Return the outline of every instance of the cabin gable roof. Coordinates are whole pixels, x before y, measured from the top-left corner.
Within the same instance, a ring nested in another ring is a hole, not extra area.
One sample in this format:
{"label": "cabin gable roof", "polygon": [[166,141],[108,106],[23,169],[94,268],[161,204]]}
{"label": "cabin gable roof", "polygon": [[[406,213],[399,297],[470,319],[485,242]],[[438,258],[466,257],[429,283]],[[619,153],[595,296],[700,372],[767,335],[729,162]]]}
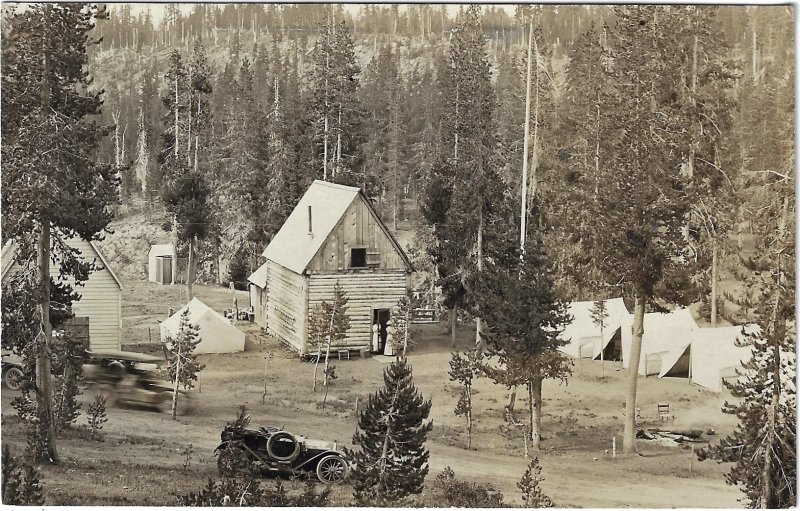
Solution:
{"label": "cabin gable roof", "polygon": [[[302,275],[341,220],[352,203],[356,200],[363,200],[377,224],[400,255],[409,271],[413,269],[409,259],[376,212],[360,188],[315,180],[303,196],[278,232],[263,252],[264,257],[298,274]],[[311,209],[311,232],[309,232],[309,205]]]}

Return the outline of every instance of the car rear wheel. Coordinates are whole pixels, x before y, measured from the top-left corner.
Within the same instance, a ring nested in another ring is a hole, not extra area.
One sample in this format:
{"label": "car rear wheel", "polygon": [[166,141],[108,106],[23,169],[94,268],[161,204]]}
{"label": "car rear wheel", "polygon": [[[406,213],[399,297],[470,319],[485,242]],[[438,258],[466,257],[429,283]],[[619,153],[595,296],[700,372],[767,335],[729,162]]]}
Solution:
{"label": "car rear wheel", "polygon": [[344,480],[348,471],[346,462],[341,456],[335,455],[329,455],[322,458],[317,465],[316,473],[318,478],[322,483],[329,484],[338,484]]}
{"label": "car rear wheel", "polygon": [[3,380],[6,386],[11,390],[18,390],[21,386],[24,379],[24,373],[19,367],[13,366],[6,370]]}

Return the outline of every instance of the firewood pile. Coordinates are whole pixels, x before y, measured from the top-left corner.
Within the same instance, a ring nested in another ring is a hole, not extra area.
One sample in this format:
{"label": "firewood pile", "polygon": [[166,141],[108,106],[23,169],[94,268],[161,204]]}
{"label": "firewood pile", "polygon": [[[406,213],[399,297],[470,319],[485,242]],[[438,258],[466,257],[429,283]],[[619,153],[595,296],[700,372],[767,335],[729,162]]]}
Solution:
{"label": "firewood pile", "polygon": [[656,428],[648,428],[646,429],[638,429],[636,435],[637,439],[649,440],[664,446],[678,446],[685,443],[696,443],[705,442],[700,438],[704,432],[701,430],[667,430]]}

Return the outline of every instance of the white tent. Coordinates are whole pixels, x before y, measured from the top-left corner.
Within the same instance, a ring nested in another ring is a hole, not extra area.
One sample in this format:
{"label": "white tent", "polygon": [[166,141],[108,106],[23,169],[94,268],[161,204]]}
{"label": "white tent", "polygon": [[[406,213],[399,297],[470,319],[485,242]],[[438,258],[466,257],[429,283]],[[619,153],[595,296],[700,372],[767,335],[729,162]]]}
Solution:
{"label": "white tent", "polygon": [[751,356],[751,347],[739,347],[735,345],[736,338],[743,338],[743,330],[748,333],[755,333],[759,330],[758,325],[751,325],[710,328],[700,328],[695,331],[692,337],[691,350],[691,378],[693,382],[705,388],[715,392],[720,392],[723,388],[722,380],[737,377],[736,370],[742,370],[743,363],[749,360]]}
{"label": "white tent", "polygon": [[[693,333],[698,329],[697,325],[688,309],[677,309],[668,313],[651,313],[645,314],[643,327],[644,331],[638,373],[642,375],[658,375],[662,373],[667,374],[678,364],[688,360],[687,349],[690,345]],[[623,367],[629,368],[633,334],[633,315],[629,315],[622,329],[622,349]]]}
{"label": "white tent", "polygon": [[572,302],[568,308],[568,313],[573,317],[573,321],[565,328],[561,337],[570,342],[559,350],[575,358],[599,358],[601,351],[604,350],[629,315],[622,298],[606,299],[605,304],[608,315],[604,323],[602,340],[600,334],[600,326],[593,321],[591,312],[594,306],[595,301]]}
{"label": "white tent", "polygon": [[[151,245],[148,257],[148,280],[151,282],[165,284],[171,283],[171,266],[174,262],[175,255],[174,248],[172,243],[165,244]],[[169,259],[169,264],[165,271],[164,260]],[[170,274],[168,280],[164,274],[167,269]]]}
{"label": "white tent", "polygon": [[245,333],[239,330],[220,314],[209,307],[198,299],[194,298],[185,306],[161,323],[161,341],[166,342],[166,337],[175,337],[179,332],[181,315],[188,307],[189,311],[189,321],[199,327],[200,343],[196,346],[195,354],[243,352],[245,343]]}

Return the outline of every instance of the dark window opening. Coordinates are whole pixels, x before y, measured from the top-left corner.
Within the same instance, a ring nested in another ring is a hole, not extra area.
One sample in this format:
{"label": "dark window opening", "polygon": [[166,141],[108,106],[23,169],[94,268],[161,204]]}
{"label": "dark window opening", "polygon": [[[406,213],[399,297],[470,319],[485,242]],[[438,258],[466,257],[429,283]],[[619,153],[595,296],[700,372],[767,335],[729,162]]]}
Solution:
{"label": "dark window opening", "polygon": [[363,268],[367,266],[366,262],[367,256],[367,248],[352,248],[351,253],[350,268]]}

